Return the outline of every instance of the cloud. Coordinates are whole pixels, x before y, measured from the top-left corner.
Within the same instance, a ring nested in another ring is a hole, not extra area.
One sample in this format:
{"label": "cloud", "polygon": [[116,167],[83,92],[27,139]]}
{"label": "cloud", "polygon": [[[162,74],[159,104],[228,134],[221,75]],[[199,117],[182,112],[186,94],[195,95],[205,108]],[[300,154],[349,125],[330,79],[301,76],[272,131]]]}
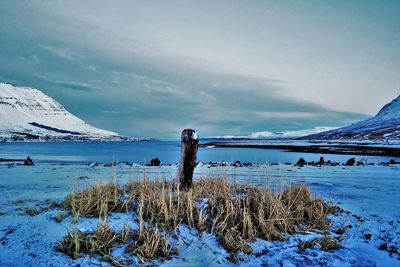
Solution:
{"label": "cloud", "polygon": [[62,59],[66,60],[75,61],[79,61],[78,57],[75,55],[73,55],[69,49],[63,48],[59,48],[48,45],[42,44],[40,44],[39,47],[52,54]]}
{"label": "cloud", "polygon": [[[141,29],[120,23],[118,19],[103,21],[83,14],[90,11],[83,8],[78,11],[67,6],[65,10],[56,9],[40,4],[33,4],[26,10],[24,4],[6,4],[8,13],[0,11],[0,21],[16,21],[14,14],[19,14],[15,28],[6,27],[6,24],[0,23],[0,29],[5,41],[0,43],[0,74],[10,80],[14,80],[23,85],[36,87],[53,97],[73,113],[96,126],[134,136],[151,136],[166,139],[177,139],[183,128],[189,127],[196,128],[202,136],[231,134],[248,136],[254,133],[267,132],[297,131],[324,125],[336,127],[364,118],[362,114],[333,111],[311,101],[303,101],[288,97],[288,82],[283,79],[274,77],[258,77],[229,71],[194,55],[190,56],[171,53],[165,49],[165,39],[140,35]],[[32,55],[36,56],[39,61],[35,60]]]}
{"label": "cloud", "polygon": [[82,91],[86,92],[91,91],[101,90],[101,88],[95,85],[83,82],[74,81],[54,80],[50,79],[50,78],[43,75],[38,74],[34,74],[34,76],[50,84],[78,91]]}
{"label": "cloud", "polygon": [[74,90],[83,91],[87,91],[100,90],[100,88],[96,86],[81,82],[71,81],[52,81],[51,83],[55,84],[56,85],[60,85],[67,88]]}
{"label": "cloud", "polygon": [[294,112],[274,111],[266,111],[264,112],[256,112],[256,115],[267,119],[270,118],[290,118],[294,119],[299,118],[309,118],[326,117],[327,115],[323,113],[303,112]]}

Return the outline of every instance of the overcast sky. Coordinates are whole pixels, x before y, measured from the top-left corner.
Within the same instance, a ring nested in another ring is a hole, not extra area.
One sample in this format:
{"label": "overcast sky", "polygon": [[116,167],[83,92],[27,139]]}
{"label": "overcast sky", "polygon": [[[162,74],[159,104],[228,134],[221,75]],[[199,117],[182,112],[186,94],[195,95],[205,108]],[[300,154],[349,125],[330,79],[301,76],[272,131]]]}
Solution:
{"label": "overcast sky", "polygon": [[375,114],[383,105],[400,94],[400,1],[133,1],[53,1],[0,1],[0,80],[16,85],[36,87],[57,100],[69,110],[92,125],[132,136],[150,136],[165,139],[177,139],[181,130],[187,127],[196,128],[201,136],[246,135],[263,131],[294,131],[319,127],[342,126]]}

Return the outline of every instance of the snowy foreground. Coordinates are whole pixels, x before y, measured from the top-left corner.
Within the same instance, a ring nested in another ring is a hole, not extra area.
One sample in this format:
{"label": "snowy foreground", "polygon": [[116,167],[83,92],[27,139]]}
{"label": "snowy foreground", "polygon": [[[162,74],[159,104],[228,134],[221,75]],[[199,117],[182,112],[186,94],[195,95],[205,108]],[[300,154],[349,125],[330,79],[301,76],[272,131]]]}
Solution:
{"label": "snowy foreground", "polygon": [[[260,185],[268,184],[278,188],[289,184],[302,182],[311,187],[313,193],[340,205],[345,212],[331,218],[334,222],[332,230],[348,227],[344,240],[340,244],[342,248],[333,252],[322,252],[318,246],[301,252],[298,247],[299,240],[311,240],[319,235],[311,233],[303,235],[288,236],[287,240],[282,242],[270,242],[259,240],[252,244],[256,253],[250,256],[244,256],[240,266],[299,266],[327,265],[332,266],[400,266],[400,256],[398,251],[400,246],[400,174],[400,165],[386,166],[326,167],[316,167],[308,166],[301,168],[286,165],[236,168],[230,167],[211,168],[205,165],[195,168],[196,177],[214,175],[224,175],[239,182]],[[55,247],[71,227],[72,218],[68,217],[59,224],[54,219],[62,209],[56,208],[46,210],[33,217],[26,213],[27,208],[35,208],[39,210],[48,206],[48,199],[62,201],[68,192],[74,191],[78,185],[103,180],[111,180],[115,178],[121,184],[127,182],[129,178],[141,179],[144,174],[157,179],[174,179],[177,170],[177,166],[148,167],[123,165],[112,167],[77,165],[41,164],[32,167],[20,166],[9,168],[5,165],[0,165],[0,266],[105,266],[109,264],[87,256],[74,260],[63,254],[55,251]],[[178,243],[179,255],[168,261],[153,263],[168,266],[234,266],[227,259],[228,253],[219,246],[215,236],[211,233],[200,236],[195,231],[181,225]],[[109,216],[110,226],[119,230],[125,222],[130,221],[132,229],[137,228],[134,214],[117,214]],[[97,219],[87,219],[81,218],[75,226],[82,231],[94,231],[97,224]],[[115,249],[114,255],[119,257],[123,249]]]}

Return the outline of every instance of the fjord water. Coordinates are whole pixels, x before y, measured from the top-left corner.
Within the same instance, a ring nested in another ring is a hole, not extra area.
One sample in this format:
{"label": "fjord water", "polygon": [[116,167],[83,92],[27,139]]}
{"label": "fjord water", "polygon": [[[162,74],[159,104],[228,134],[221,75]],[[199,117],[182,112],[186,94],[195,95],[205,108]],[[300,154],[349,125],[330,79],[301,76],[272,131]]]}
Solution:
{"label": "fjord water", "polygon": [[[0,143],[0,158],[5,159],[23,159],[29,156],[36,162],[51,163],[85,163],[92,162],[105,163],[126,161],[140,164],[149,163],[151,159],[158,157],[162,164],[174,164],[179,161],[180,151],[180,143],[176,141],[151,141],[147,142],[67,142],[45,143],[38,142],[26,143]],[[222,161],[233,162],[237,160],[242,162],[261,163],[290,163],[295,164],[300,157],[304,157],[308,161],[318,161],[322,155],[326,160],[344,162],[353,155],[341,155],[309,153],[287,152],[283,150],[277,149],[237,148],[229,148],[199,147],[198,160],[205,163],[211,161]],[[355,155],[356,160],[364,159],[369,163],[379,163],[383,161],[388,161],[394,157],[370,156]],[[393,158],[400,162],[400,158]]]}

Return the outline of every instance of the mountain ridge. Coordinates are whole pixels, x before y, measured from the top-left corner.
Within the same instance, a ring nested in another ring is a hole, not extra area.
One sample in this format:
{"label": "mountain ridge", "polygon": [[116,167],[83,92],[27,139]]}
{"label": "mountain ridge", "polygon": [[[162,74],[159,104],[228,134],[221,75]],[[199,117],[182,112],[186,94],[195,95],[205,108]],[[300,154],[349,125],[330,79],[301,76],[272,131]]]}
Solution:
{"label": "mountain ridge", "polygon": [[90,125],[68,111],[61,104],[38,89],[29,87],[19,87],[6,83],[0,83],[0,141],[100,141],[135,141],[152,140],[152,138],[134,138],[121,136],[114,132],[97,128]]}
{"label": "mountain ridge", "polygon": [[375,116],[348,126],[302,137],[299,139],[306,140],[377,140],[400,140],[400,95],[390,102],[383,106]]}

